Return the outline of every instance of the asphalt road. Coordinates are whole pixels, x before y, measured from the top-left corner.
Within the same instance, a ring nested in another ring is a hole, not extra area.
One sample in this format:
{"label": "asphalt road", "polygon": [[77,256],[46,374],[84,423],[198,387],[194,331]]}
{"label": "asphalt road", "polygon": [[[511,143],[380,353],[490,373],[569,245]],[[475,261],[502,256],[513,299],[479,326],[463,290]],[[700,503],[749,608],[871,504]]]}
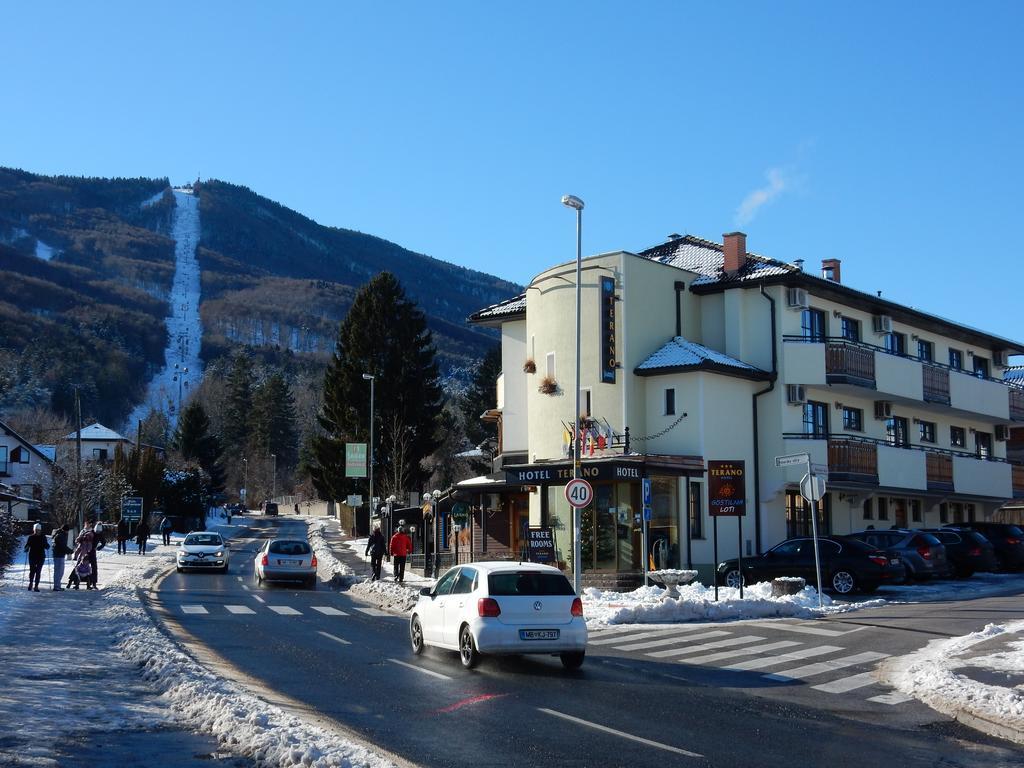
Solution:
{"label": "asphalt road", "polygon": [[172,574],[161,583],[153,606],[186,643],[200,643],[258,685],[296,701],[376,745],[422,766],[556,765],[573,766],[843,766],[847,765],[952,766],[1020,766],[1018,750],[944,718],[914,701],[904,701],[870,679],[870,671],[883,657],[919,648],[934,637],[968,633],[995,617],[1010,619],[1024,615],[1018,598],[995,598],[962,603],[888,607],[860,612],[843,621],[735,623],[703,626],[687,625],[651,633],[640,626],[594,634],[583,670],[567,673],[555,657],[486,658],[476,670],[462,670],[456,654],[432,649],[417,658],[409,649],[406,620],[379,612],[321,584],[312,592],[281,585],[257,587],[251,565],[260,540],[276,532],[304,535],[305,522],[252,518],[247,531],[234,539],[230,574]]}

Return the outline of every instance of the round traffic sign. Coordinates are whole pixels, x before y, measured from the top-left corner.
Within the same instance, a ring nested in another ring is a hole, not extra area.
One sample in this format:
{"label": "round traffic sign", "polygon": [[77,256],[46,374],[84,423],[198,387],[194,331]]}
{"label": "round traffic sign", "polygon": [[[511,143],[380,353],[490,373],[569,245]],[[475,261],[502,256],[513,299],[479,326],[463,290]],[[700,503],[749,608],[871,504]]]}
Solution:
{"label": "round traffic sign", "polygon": [[577,508],[583,508],[590,504],[593,499],[594,494],[592,486],[587,480],[581,478],[577,478],[570,481],[565,487],[565,497],[570,505]]}

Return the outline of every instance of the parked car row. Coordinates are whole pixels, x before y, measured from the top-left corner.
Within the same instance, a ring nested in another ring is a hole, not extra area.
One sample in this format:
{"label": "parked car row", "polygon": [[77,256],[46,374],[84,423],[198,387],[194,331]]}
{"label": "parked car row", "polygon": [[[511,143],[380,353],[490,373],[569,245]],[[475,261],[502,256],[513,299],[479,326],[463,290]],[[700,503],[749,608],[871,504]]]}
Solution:
{"label": "parked car row", "polygon": [[[824,589],[844,595],[855,591],[870,592],[883,585],[950,577],[967,578],[978,572],[1002,570],[1018,571],[1024,568],[1024,533],[1017,525],[998,523],[973,523],[969,525],[951,526],[934,529],[869,529],[842,536],[819,536],[819,557]],[[810,585],[817,581],[813,541],[809,536],[785,540],[761,555],[743,558],[741,576],[739,559],[727,560],[717,565],[716,580],[721,585],[737,588],[741,582],[750,584],[785,576],[803,577]]]}

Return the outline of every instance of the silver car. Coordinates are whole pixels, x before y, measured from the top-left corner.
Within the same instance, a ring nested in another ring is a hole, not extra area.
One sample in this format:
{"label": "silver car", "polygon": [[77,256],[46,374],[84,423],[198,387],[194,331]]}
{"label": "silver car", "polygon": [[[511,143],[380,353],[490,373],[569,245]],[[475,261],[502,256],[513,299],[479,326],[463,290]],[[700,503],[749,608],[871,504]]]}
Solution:
{"label": "silver car", "polygon": [[218,570],[224,574],[228,571],[230,559],[230,551],[227,544],[219,533],[213,532],[193,532],[186,536],[176,556],[176,566],[179,573],[187,569]]}
{"label": "silver car", "polygon": [[254,563],[255,576],[258,583],[265,581],[301,581],[308,590],[316,587],[317,558],[307,540],[276,538],[267,542],[258,553]]}

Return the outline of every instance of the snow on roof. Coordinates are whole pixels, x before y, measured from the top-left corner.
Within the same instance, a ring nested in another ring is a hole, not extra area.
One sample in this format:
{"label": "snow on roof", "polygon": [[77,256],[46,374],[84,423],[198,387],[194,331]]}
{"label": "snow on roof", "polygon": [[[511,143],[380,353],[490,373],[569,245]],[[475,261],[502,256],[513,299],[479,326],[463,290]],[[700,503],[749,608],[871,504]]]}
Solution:
{"label": "snow on roof", "polygon": [[56,446],[54,445],[43,444],[33,446],[37,451],[51,461],[55,461],[56,457]]}
{"label": "snow on roof", "polygon": [[526,312],[526,294],[524,293],[517,296],[502,301],[479,310],[470,316],[470,321],[477,321],[509,316]]}
{"label": "snow on roof", "polygon": [[768,373],[756,367],[725,354],[677,336],[669,341],[636,367],[635,372],[663,372],[693,369],[704,369],[717,370],[727,373],[732,372],[755,378],[768,377]]}
{"label": "snow on roof", "polygon": [[700,276],[692,282],[694,286],[718,283],[740,282],[801,272],[800,267],[748,252],[745,266],[733,275],[725,275],[724,270],[724,257],[721,245],[692,235],[687,235],[643,251],[639,255],[647,259],[692,272]]}
{"label": "snow on roof", "polygon": [[[113,430],[99,423],[95,423],[81,430],[81,440],[113,441],[128,441],[126,438]],[[77,438],[77,431],[74,431],[65,436],[65,440],[73,440]]]}

